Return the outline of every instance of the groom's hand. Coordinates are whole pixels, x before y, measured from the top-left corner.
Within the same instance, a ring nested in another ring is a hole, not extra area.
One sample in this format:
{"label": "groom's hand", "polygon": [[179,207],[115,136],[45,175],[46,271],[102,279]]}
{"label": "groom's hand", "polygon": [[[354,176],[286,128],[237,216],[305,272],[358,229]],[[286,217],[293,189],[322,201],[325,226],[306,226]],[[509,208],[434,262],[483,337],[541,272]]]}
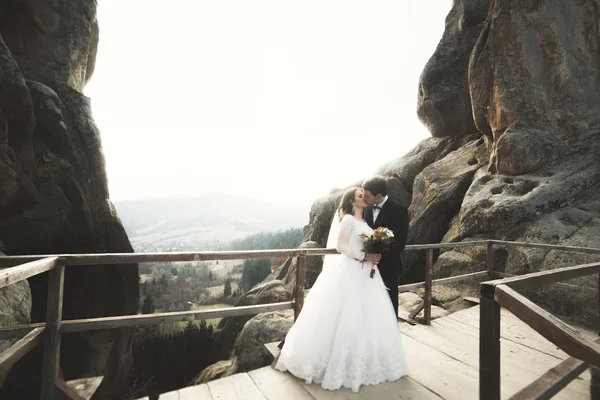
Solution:
{"label": "groom's hand", "polygon": [[366,260],[369,261],[376,263],[378,263],[379,262],[381,258],[381,254],[367,253],[366,256]]}

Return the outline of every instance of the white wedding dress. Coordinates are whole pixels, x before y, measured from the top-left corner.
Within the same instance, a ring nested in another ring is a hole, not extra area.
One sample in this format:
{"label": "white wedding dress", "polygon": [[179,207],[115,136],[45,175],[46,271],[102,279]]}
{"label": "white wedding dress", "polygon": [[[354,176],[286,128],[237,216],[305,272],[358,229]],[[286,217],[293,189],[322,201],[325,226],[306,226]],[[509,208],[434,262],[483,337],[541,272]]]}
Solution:
{"label": "white wedding dress", "polygon": [[394,381],[408,373],[396,317],[388,293],[378,272],[372,280],[369,276],[371,263],[367,261],[363,268],[359,259],[363,258],[361,234],[371,232],[371,228],[363,221],[359,221],[348,214],[341,221],[337,241],[337,249],[343,255],[329,256],[335,262],[326,265],[309,292],[299,317],[289,332],[275,368],[281,371],[287,371],[309,383],[320,383],[324,389],[336,390],[343,386],[357,392],[361,385],[372,385],[387,381]]}

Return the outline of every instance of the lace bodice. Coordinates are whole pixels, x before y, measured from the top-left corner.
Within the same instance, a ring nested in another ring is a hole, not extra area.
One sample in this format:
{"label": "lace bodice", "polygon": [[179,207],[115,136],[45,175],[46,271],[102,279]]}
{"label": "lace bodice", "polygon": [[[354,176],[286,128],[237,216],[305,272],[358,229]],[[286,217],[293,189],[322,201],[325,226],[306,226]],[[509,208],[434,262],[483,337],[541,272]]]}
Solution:
{"label": "lace bodice", "polygon": [[340,229],[336,247],[339,252],[351,258],[361,260],[365,257],[365,253],[363,251],[363,244],[360,234],[368,234],[372,232],[372,229],[363,221],[359,221],[354,217],[350,215],[345,215],[340,223]]}

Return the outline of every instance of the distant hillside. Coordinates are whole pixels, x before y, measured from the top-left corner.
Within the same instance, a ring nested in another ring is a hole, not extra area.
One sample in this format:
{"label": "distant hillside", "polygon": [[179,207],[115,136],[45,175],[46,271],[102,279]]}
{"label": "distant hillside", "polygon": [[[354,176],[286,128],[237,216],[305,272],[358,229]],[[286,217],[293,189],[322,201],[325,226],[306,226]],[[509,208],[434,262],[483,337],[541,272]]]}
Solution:
{"label": "distant hillside", "polygon": [[208,194],[202,196],[190,197],[152,198],[123,201],[114,203],[120,218],[136,250],[159,248],[163,250],[170,247],[183,248],[195,247],[208,249],[257,232],[270,232],[302,227],[307,224],[309,207],[283,205],[232,195]]}

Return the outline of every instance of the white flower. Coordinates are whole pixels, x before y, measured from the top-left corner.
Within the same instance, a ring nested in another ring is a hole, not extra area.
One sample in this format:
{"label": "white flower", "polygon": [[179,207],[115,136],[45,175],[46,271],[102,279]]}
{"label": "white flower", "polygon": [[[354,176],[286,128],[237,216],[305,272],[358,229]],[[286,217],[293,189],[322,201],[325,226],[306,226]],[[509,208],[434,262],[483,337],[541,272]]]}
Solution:
{"label": "white flower", "polygon": [[387,236],[390,237],[394,237],[394,235],[392,231],[390,230],[387,231]]}

